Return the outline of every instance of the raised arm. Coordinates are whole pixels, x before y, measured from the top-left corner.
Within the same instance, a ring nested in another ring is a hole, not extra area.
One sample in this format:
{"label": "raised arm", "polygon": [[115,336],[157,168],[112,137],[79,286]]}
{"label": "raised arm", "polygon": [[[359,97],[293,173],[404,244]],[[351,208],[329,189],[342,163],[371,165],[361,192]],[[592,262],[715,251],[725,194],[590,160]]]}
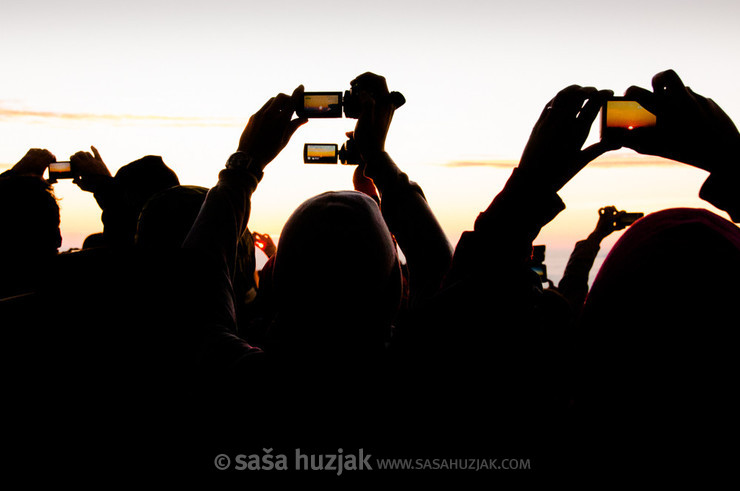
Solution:
{"label": "raised arm", "polygon": [[577,242],[570,256],[562,277],[558,285],[558,290],[570,303],[579,312],[588,292],[588,278],[596,257],[599,251],[602,240],[615,231],[623,229],[629,225],[619,218],[624,215],[625,211],[618,211],[613,205],[599,209],[599,218],[594,229],[586,239]]}
{"label": "raised arm", "polygon": [[56,157],[48,150],[35,148],[29,150],[13,167],[1,174],[7,176],[22,176],[20,175],[30,176],[43,177],[43,174],[50,164],[56,162]]}
{"label": "raised arm", "polygon": [[385,141],[396,106],[389,94],[385,78],[371,73],[365,73],[353,81],[353,87],[358,87],[361,110],[353,137],[361,157],[364,175],[372,180],[380,193],[381,210],[384,218],[407,260],[409,272],[409,298],[411,304],[430,297],[438,290],[449,267],[452,255],[452,249],[441,227],[429,206],[420,186],[409,180],[385,150]]}
{"label": "raised arm", "polygon": [[251,196],[263,176],[263,170],[282,150],[298,127],[308,120],[300,118],[292,119],[295,98],[302,97],[303,87],[299,86],[291,96],[281,93],[271,99],[256,113],[250,118],[241,136],[236,152],[229,157],[225,168],[219,174],[218,183],[210,190],[190,232],[183,243],[183,248],[196,250],[207,256],[210,268],[204,275],[204,284],[198,286],[203,293],[200,321],[203,336],[201,357],[210,369],[232,366],[242,357],[258,351],[236,336],[237,329],[233,282],[236,266],[237,242],[246,229],[251,207]]}
{"label": "raised arm", "polygon": [[522,271],[528,271],[527,263],[531,254],[532,242],[543,226],[550,222],[565,206],[556,193],[589,162],[609,150],[619,148],[616,143],[600,141],[586,148],[582,148],[601,105],[611,95],[611,91],[599,91],[595,88],[573,85],[562,90],[546,105],[533,129],[518,166],[513,172],[503,189],[484,212],[477,217],[473,231],[464,233],[456,249],[449,283],[461,278],[477,276],[488,277],[495,281],[495,274],[520,275]]}

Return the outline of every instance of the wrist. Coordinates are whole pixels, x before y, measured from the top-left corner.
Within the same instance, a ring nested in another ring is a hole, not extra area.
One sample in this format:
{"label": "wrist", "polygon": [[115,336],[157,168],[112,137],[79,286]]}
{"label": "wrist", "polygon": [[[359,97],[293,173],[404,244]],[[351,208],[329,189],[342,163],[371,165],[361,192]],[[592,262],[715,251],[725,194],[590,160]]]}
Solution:
{"label": "wrist", "polygon": [[389,177],[389,174],[393,174],[393,170],[397,169],[395,163],[387,152],[383,151],[362,155],[362,159],[365,164],[365,175],[377,183],[378,180],[383,181]]}
{"label": "wrist", "polygon": [[228,158],[226,164],[226,168],[236,170],[247,172],[254,176],[257,180],[258,183],[264,175],[262,170],[264,166],[260,164],[260,162],[247,152],[242,150],[238,150]]}

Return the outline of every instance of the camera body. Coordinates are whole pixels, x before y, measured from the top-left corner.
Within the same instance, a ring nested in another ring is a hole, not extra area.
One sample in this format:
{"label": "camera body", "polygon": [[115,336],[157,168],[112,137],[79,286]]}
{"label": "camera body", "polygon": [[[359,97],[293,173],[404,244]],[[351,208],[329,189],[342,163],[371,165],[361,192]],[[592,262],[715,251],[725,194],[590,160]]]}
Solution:
{"label": "camera body", "polygon": [[632,132],[654,127],[656,124],[656,116],[645,108],[635,100],[622,97],[612,97],[603,104],[601,111],[601,139],[610,139],[622,137]]}
{"label": "camera body", "polygon": [[[294,109],[298,117],[307,118],[340,118],[344,116],[355,119],[359,118],[361,112],[360,91],[366,91],[374,97],[379,97],[367,83],[364,84],[356,79],[352,81],[350,89],[343,93],[338,91],[314,92],[304,92],[302,102]],[[304,143],[303,155],[305,164],[335,164],[339,162],[344,165],[357,165],[361,162],[359,154],[356,150],[354,142],[351,137],[339,148],[337,144],[325,143]],[[398,92],[385,93],[387,89],[383,88],[384,97],[392,103],[395,108],[402,106],[405,102],[404,96]]]}
{"label": "camera body", "polygon": [[354,141],[351,138],[339,148],[337,144],[329,143],[310,143],[304,144],[304,164],[336,164],[339,162],[344,165],[357,165],[361,162],[354,145]]}
{"label": "camera body", "polygon": [[617,216],[617,221],[621,226],[626,227],[633,224],[636,221],[644,216],[644,213],[638,212],[620,212]]}
{"label": "camera body", "polygon": [[[348,118],[357,119],[360,115],[361,109],[358,92],[363,88],[356,82],[352,82],[351,89],[344,92],[338,91],[314,92],[304,92],[302,105],[296,108],[296,113],[299,117],[310,118],[341,118],[343,114]],[[387,96],[396,108],[401,106],[406,102],[404,97],[400,92],[389,92]]]}
{"label": "camera body", "polygon": [[60,161],[49,164],[48,168],[49,174],[48,181],[52,183],[56,182],[61,179],[72,179],[76,176],[69,161]]}
{"label": "camera body", "polygon": [[615,230],[621,230],[631,225],[636,221],[644,216],[644,213],[640,212],[633,212],[619,211],[613,206],[607,206],[599,209],[599,216],[608,216],[613,222]]}

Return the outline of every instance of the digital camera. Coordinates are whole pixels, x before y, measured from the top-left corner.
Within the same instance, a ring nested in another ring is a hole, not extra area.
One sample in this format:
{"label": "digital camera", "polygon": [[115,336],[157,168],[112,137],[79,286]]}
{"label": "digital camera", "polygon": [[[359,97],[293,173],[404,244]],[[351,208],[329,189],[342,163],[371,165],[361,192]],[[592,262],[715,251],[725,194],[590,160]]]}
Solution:
{"label": "digital camera", "polygon": [[72,169],[70,161],[61,161],[49,164],[48,168],[49,172],[49,177],[48,181],[53,183],[60,179],[71,179],[75,177],[75,174]]}
{"label": "digital camera", "polygon": [[[343,114],[348,118],[358,119],[361,111],[358,93],[361,88],[356,81],[351,85],[351,89],[344,92],[333,91],[323,92],[304,92],[303,101],[300,107],[296,108],[296,113],[299,117],[310,118],[341,118]],[[400,107],[406,102],[404,97],[400,92],[389,92],[388,97],[396,108]]]}
{"label": "digital camera", "polygon": [[624,136],[631,132],[653,127],[656,125],[656,115],[644,108],[638,101],[622,97],[612,97],[603,104],[601,111],[601,138],[606,139]]}
{"label": "digital camera", "polygon": [[344,165],[357,165],[361,162],[355,149],[353,140],[349,139],[340,149],[337,144],[329,143],[310,143],[304,144],[304,163],[309,164],[336,164],[339,162]]}

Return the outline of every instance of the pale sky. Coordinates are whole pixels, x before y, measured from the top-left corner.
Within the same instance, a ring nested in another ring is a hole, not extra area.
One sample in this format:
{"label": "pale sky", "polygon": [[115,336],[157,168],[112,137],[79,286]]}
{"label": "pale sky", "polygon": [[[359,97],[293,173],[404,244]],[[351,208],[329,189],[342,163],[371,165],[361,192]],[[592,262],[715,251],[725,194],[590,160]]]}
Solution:
{"label": "pale sky", "polygon": [[[31,147],[49,148],[60,161],[95,144],[112,171],[146,154],[160,155],[179,174],[182,184],[212,185],[249,117],[272,95],[303,83],[307,90],[346,90],[354,77],[367,70],[386,76],[390,89],[403,92],[408,103],[396,112],[386,147],[400,166],[422,186],[453,243],[501,188],[511,170],[479,164],[494,161],[516,161],[544,104],[562,88],[574,83],[622,92],[632,84],[649,88],[653,74],[672,67],[694,91],[712,98],[737,122],[740,114],[738,54],[740,50],[740,2],[728,0],[587,2],[583,1],[374,1],[370,3],[330,1],[195,1],[133,0],[121,2],[71,0],[66,2],[3,0],[0,28],[0,163],[13,164]],[[588,167],[561,192],[568,208],[537,240],[565,250],[593,229],[599,207],[612,204],[629,211],[651,211],[672,206],[709,206],[695,196],[707,173],[692,168],[655,163],[649,166],[633,163]],[[281,155],[269,167],[255,197],[250,229],[277,235],[295,205],[319,191],[351,188],[351,168],[302,165],[303,142],[342,143],[355,120],[312,121],[300,129]],[[85,235],[100,230],[99,210],[90,196],[68,183],[58,183],[65,247],[78,247]]]}

